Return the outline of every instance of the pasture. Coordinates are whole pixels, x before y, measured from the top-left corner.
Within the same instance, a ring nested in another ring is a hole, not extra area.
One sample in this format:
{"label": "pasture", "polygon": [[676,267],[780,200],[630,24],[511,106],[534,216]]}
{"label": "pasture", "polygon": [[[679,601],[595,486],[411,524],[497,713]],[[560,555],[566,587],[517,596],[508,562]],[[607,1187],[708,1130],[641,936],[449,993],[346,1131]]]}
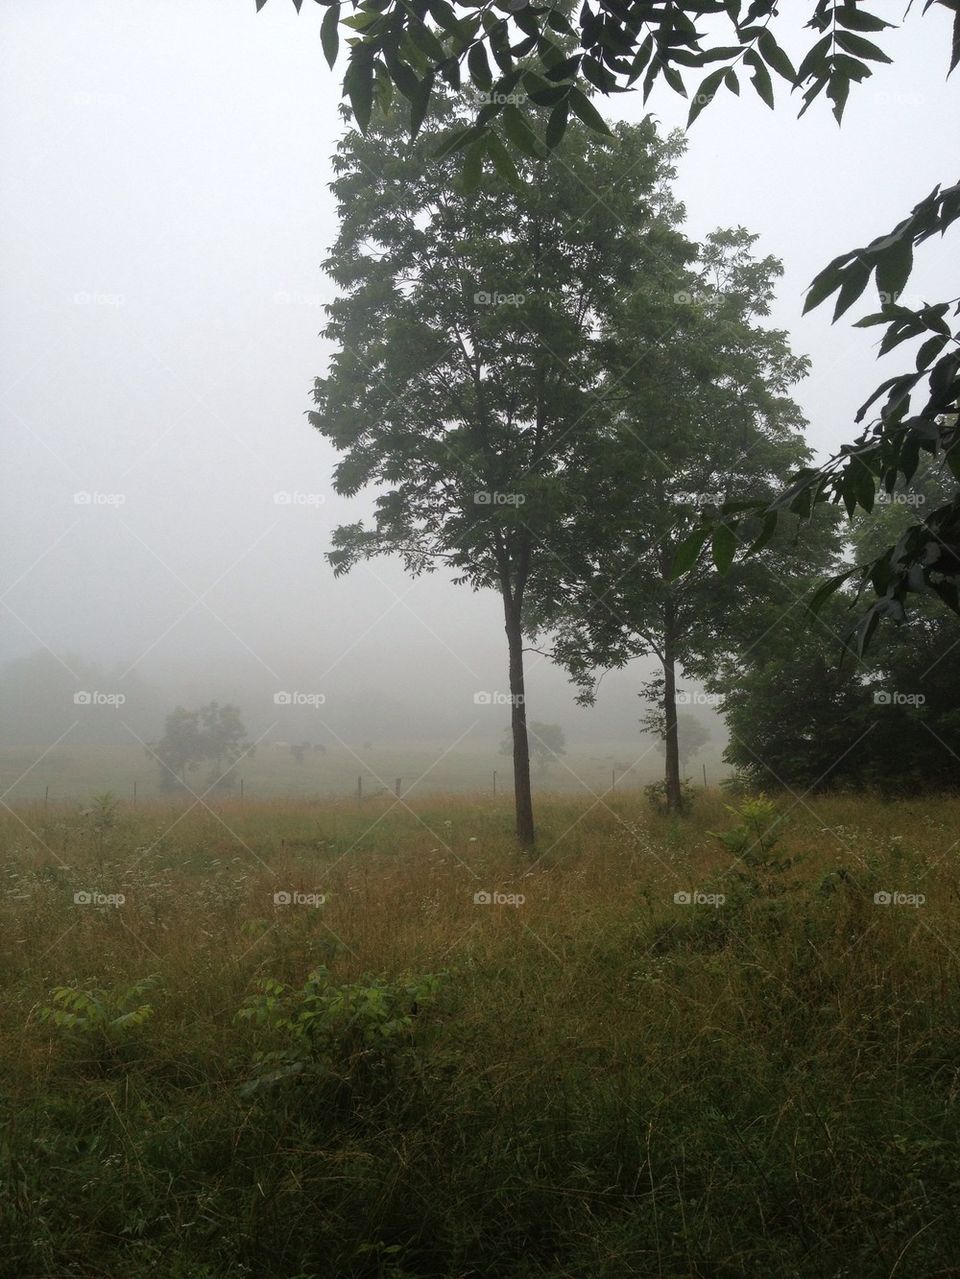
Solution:
{"label": "pasture", "polygon": [[524,1277],[943,1276],[955,1274],[960,1013],[956,799],[889,804],[861,797],[777,798],[776,815],[746,824],[711,790],[682,818],[654,814],[633,791],[594,800],[559,794],[541,798],[538,850],[528,857],[514,847],[510,796],[422,796],[406,800],[226,802],[205,806],[93,803],[14,806],[0,821],[3,1124],[0,1274],[7,1276],[335,1277]]}

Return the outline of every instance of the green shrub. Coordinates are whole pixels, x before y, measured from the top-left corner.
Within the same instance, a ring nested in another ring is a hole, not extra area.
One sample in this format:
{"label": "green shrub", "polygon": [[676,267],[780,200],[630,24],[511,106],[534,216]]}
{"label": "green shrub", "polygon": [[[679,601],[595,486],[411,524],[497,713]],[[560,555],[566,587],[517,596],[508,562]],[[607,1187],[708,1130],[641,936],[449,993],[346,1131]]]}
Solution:
{"label": "green shrub", "polygon": [[243,1091],[252,1092],[284,1080],[323,1077],[356,1082],[367,1072],[397,1064],[415,1043],[418,1017],[436,998],[443,975],[426,975],[417,979],[405,976],[392,982],[374,977],[350,984],[335,984],[324,966],[313,970],[301,988],[293,989],[269,978],[259,992],[248,997],[236,1016],[270,1030],[284,1041],[281,1048],[258,1054],[254,1075]]}
{"label": "green shrub", "polygon": [[40,1009],[39,1019],[55,1026],[68,1041],[80,1046],[102,1065],[118,1060],[135,1040],[137,1031],[154,1015],[152,1004],[142,1002],[146,995],[157,987],[157,980],[152,976],[128,986],[99,987],[63,986],[53,988],[50,994],[51,1004]]}

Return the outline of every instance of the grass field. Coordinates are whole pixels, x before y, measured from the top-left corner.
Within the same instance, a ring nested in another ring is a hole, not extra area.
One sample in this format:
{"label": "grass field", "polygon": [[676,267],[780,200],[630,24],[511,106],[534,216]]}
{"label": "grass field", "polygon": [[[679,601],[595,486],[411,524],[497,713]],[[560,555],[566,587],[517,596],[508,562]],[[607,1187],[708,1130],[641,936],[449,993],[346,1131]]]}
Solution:
{"label": "grass field", "polygon": [[[470,795],[356,802],[235,802],[203,807],[26,804],[1,818],[0,973],[2,977],[0,1275],[202,1279],[407,1276],[591,1279],[763,1276],[960,1276],[956,1207],[960,1193],[960,928],[957,917],[960,799],[889,803],[858,797],[776,800],[782,826],[762,816],[746,827],[709,791],[682,819],[651,813],[635,794],[542,799],[537,853],[515,851],[509,800]],[[707,832],[733,831],[729,847]]]}
{"label": "grass field", "polygon": [[[403,740],[380,743],[330,744],[324,752],[309,751],[299,764],[288,749],[276,749],[264,743],[237,768],[248,799],[287,797],[349,798],[356,795],[358,776],[367,799],[382,791],[393,793],[400,778],[402,792],[418,795],[492,793],[494,770],[499,791],[512,786],[512,761],[492,747],[479,745],[469,735],[462,742]],[[160,798],[158,766],[134,740],[128,746],[60,745],[50,749],[0,749],[0,793],[10,802],[79,800],[96,791],[112,791],[132,802],[135,784],[139,799]],[[651,741],[640,736],[625,742],[579,746],[541,771],[534,768],[533,784],[538,790],[590,796],[614,786],[634,790],[663,776],[663,759]],[[688,773],[696,785],[702,784],[704,766],[713,785],[730,771],[722,760],[722,742],[712,742],[689,763]],[[198,770],[188,775],[188,783],[195,792],[206,790],[205,773]]]}

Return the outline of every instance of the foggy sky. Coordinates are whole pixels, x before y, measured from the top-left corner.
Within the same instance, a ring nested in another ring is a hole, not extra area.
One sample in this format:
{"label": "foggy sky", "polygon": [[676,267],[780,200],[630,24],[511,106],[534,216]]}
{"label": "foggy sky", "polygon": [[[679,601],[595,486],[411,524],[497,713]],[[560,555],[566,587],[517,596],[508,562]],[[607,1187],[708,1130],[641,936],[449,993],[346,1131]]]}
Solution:
{"label": "foggy sky", "polygon": [[[7,0],[0,17],[0,148],[6,181],[0,219],[4,287],[0,323],[0,463],[5,482],[0,541],[0,662],[44,648],[110,664],[200,697],[276,688],[323,691],[329,700],[376,689],[406,707],[423,728],[478,718],[499,734],[504,708],[475,708],[472,693],[507,687],[500,600],[451,585],[444,573],[412,581],[394,564],[378,560],[335,582],[323,559],[332,526],[368,515],[373,496],[340,500],[330,490],[334,451],[304,420],[313,377],[323,371],[330,348],[317,336],[334,289],[318,268],[336,234],[329,159],[340,131],[338,75],[327,70],[317,39],[322,9],[274,0],[257,16],[253,2]],[[827,309],[801,319],[803,289],[829,258],[890,229],[936,182],[954,178],[936,120],[956,120],[955,87],[945,85],[948,14],[916,10],[903,31],[882,37],[896,61],[852,91],[843,128],[838,131],[824,99],[798,123],[792,103],[770,112],[745,84],[740,100],[723,95],[698,119],[675,188],[687,208],[689,236],[740,223],[761,236],[757,249],[786,261],[773,323],[789,329],[795,350],[813,357],[813,375],[795,390],[821,453],[853,436],[853,412],[888,371],[874,361],[874,335],[849,326],[870,300],[832,329]],[[592,739],[635,735],[641,671],[607,677],[598,710],[576,712],[564,675],[532,655],[527,687],[533,718],[556,719]],[[936,295],[945,251],[932,242],[921,251],[907,298]],[[683,123],[686,107],[661,86],[647,104],[667,129]],[[645,110],[636,93],[606,103],[608,112],[636,121]]]}

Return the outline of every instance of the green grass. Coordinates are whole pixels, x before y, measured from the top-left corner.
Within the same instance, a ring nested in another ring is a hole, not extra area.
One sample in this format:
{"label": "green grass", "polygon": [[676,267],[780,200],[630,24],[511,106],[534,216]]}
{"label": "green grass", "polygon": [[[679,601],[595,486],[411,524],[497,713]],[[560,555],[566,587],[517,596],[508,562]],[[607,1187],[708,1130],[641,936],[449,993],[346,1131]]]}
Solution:
{"label": "green grass", "polygon": [[[778,802],[790,814],[771,866],[739,862],[709,833],[735,824],[712,791],[687,818],[672,820],[647,812],[633,793],[595,801],[557,794],[541,803],[538,853],[524,856],[513,847],[509,802],[476,795],[411,801],[220,803],[215,814],[144,804],[110,824],[70,806],[26,806],[0,820],[0,974],[4,993],[0,1039],[0,1274],[8,1276],[334,1277],[521,1277],[944,1276],[957,1274],[956,1226],[960,1015],[956,837],[960,799],[885,804],[855,797]],[[675,904],[675,892],[696,889],[726,896],[722,907]],[[324,905],[274,905],[276,891],[324,894]],[[874,904],[879,891],[923,894],[922,906]],[[76,891],[124,896],[123,905],[74,904]],[[474,903],[478,889],[525,898],[521,905]],[[437,994],[414,1001],[407,988],[438,974]],[[305,994],[307,975],[322,967],[328,976]]]}
{"label": "green grass", "polygon": [[[298,764],[288,748],[277,749],[264,742],[238,766],[248,800],[310,796],[331,799],[356,797],[358,777],[362,778],[363,799],[372,798],[382,790],[393,794],[398,777],[403,791],[417,795],[493,793],[493,771],[497,771],[499,791],[512,787],[512,760],[468,737],[451,751],[449,741],[388,741],[381,744],[358,741],[345,746],[332,741],[323,752],[310,750]],[[96,791],[112,790],[131,802],[136,784],[138,800],[160,798],[158,766],[132,738],[128,746],[59,745],[51,750],[36,748],[0,749],[0,790],[10,803],[79,800]],[[534,769],[534,787],[539,790],[586,795],[606,792],[615,781],[619,789],[633,790],[662,776],[662,757],[647,739],[639,737],[629,742],[575,747],[541,774]],[[699,787],[705,764],[709,781],[716,783],[730,771],[722,760],[722,741],[715,741],[689,762],[690,779]],[[190,773],[188,783],[197,794],[206,791],[208,766]]]}

